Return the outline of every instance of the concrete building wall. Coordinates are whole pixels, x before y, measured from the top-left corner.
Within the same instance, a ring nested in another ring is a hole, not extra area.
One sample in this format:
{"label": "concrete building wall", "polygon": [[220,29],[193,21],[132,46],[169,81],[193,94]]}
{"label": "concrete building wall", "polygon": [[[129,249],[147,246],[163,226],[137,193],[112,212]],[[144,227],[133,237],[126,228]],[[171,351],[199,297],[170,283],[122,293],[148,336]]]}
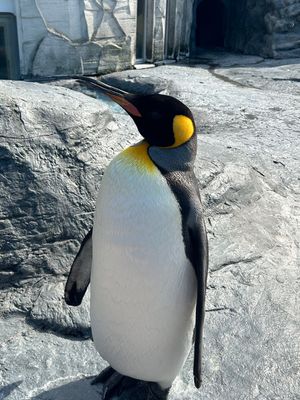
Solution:
{"label": "concrete building wall", "polygon": [[[18,33],[21,76],[48,76],[70,74],[97,74],[124,69],[132,66],[135,62],[135,55],[137,20],[137,0],[4,0],[0,5],[0,11],[8,11],[16,14]],[[151,25],[148,30],[147,47],[147,61],[153,62],[164,59],[187,55],[192,5],[192,0],[147,0],[152,10],[152,15],[147,17]],[[172,20],[167,21],[167,13],[172,16]],[[171,50],[167,55],[166,48],[167,44]],[[166,39],[167,28],[169,33]]]}
{"label": "concrete building wall", "polygon": [[10,13],[15,14],[15,1],[13,0],[1,0],[0,3],[0,12],[5,13]]}
{"label": "concrete building wall", "polygon": [[22,75],[50,75],[73,74],[95,74],[111,70],[123,69],[132,64],[135,44],[136,0],[68,0],[64,1],[58,0],[18,0],[16,14],[18,23],[21,69]]}

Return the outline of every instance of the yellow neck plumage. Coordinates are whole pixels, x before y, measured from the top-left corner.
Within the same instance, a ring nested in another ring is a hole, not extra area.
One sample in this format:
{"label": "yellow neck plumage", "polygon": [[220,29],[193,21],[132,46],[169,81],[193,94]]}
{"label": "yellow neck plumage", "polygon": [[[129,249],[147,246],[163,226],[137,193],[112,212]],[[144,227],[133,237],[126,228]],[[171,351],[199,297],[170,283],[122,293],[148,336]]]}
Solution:
{"label": "yellow neck plumage", "polygon": [[139,169],[150,172],[154,172],[156,169],[156,167],[149,156],[148,152],[149,144],[144,140],[126,149],[121,153],[124,158],[129,162],[134,165]]}

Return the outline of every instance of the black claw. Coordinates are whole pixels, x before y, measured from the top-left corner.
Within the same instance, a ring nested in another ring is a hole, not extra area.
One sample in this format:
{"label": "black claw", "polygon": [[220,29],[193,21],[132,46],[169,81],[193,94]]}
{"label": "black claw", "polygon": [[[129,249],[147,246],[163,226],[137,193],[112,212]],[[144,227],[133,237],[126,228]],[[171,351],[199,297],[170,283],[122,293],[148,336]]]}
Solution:
{"label": "black claw", "polygon": [[107,400],[112,398],[115,394],[119,394],[119,393],[122,389],[122,384],[121,386],[122,381],[124,378],[125,377],[117,372],[114,372],[105,384],[103,400]]}
{"label": "black claw", "polygon": [[122,394],[122,393],[126,393],[134,386],[135,386],[138,381],[135,379],[125,376],[124,375],[122,379],[118,384],[113,387],[112,387],[106,392],[106,396],[105,399],[110,399],[114,398],[114,396],[120,397]]}

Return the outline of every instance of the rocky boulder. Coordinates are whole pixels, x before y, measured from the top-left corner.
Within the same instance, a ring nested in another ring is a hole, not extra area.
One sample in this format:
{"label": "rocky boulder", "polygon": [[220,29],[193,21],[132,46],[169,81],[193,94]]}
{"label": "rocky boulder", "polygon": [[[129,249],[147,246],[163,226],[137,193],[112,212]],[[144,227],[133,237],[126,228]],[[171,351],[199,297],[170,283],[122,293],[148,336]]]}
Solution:
{"label": "rocky boulder", "polygon": [[[106,104],[98,102],[85,96],[60,87],[49,87],[38,84],[21,82],[1,82],[0,127],[2,137],[0,150],[1,164],[1,247],[2,251],[1,276],[1,287],[13,284],[17,285],[22,281],[30,279],[38,280],[46,274],[53,276],[66,273],[71,260],[70,254],[74,253],[79,241],[91,225],[96,190],[100,181],[107,154],[101,151],[102,144],[106,141],[116,127],[113,117]],[[87,172],[88,185],[82,184]]]}

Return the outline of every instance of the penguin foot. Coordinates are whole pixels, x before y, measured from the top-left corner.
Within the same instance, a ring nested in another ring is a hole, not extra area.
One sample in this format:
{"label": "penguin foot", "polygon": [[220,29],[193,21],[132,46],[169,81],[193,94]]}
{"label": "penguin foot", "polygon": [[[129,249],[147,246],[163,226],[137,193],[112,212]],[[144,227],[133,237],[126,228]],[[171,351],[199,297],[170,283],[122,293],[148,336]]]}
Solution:
{"label": "penguin foot", "polygon": [[[102,400],[118,399],[123,398],[123,394],[127,393],[129,389],[135,385],[136,380],[132,378],[116,373],[118,375],[112,376],[112,377],[104,386],[104,394]],[[125,396],[124,399],[132,399],[134,398],[129,396],[129,397]]]}
{"label": "penguin foot", "polygon": [[169,392],[169,389],[162,390],[158,384],[154,382],[149,382],[138,380],[124,376],[123,376],[122,380],[117,385],[106,390],[103,399],[108,400],[116,399],[117,400],[167,400]]}
{"label": "penguin foot", "polygon": [[91,385],[102,384],[103,386],[103,395],[102,400],[110,399],[116,395],[118,396],[125,388],[129,387],[131,383],[135,380],[119,373],[109,366],[102,371],[91,383]]}
{"label": "penguin foot", "polygon": [[110,400],[114,399],[121,400],[167,400],[170,388],[168,389],[161,389],[158,383],[139,380],[123,375],[119,373],[109,366],[102,371],[91,383],[92,385],[99,384],[103,384],[103,391],[102,400]]}

